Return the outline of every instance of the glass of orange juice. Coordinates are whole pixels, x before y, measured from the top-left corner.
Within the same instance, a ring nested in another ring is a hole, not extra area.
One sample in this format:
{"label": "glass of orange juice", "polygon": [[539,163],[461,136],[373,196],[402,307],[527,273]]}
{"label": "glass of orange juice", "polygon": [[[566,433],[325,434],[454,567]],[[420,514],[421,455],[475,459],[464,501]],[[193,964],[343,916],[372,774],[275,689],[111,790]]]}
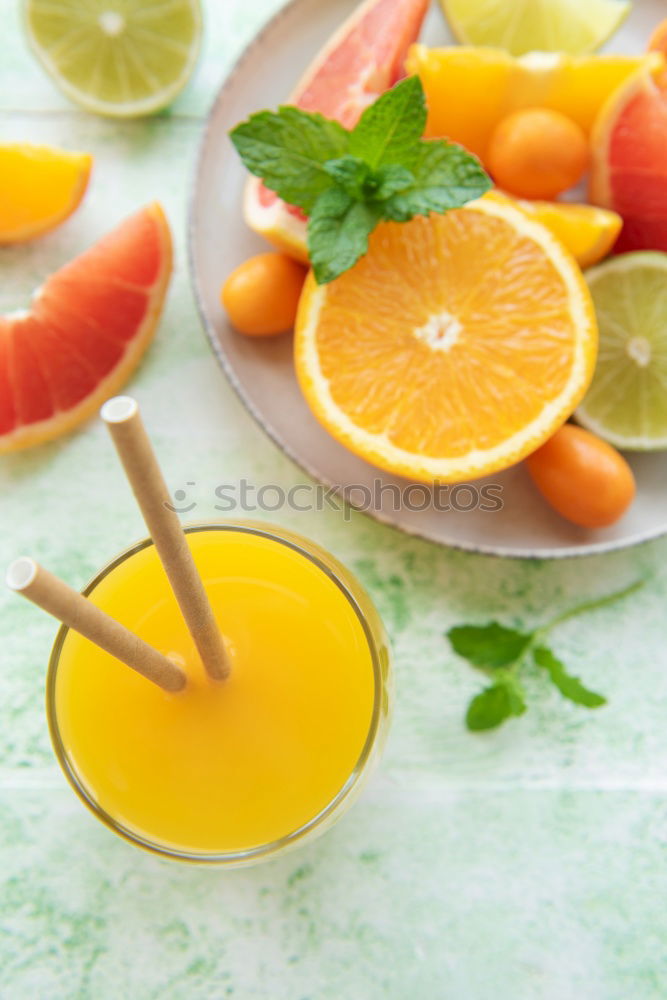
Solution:
{"label": "glass of orange juice", "polygon": [[184,691],[168,694],[69,628],[61,626],[52,651],[47,682],[47,710],[53,746],[64,773],[85,804],[110,828],[135,844],[168,858],[233,867],[268,859],[323,832],[351,806],[381,751],[389,722],[391,687],[389,650],[383,627],[371,600],[351,573],[320,546],[288,531],[256,522],[197,524],[185,528],[186,536],[232,660],[231,676],[223,682],[210,680],[202,666],[150,538],[121,553],[93,579],[84,592],[93,602],[184,668],[188,679]]}

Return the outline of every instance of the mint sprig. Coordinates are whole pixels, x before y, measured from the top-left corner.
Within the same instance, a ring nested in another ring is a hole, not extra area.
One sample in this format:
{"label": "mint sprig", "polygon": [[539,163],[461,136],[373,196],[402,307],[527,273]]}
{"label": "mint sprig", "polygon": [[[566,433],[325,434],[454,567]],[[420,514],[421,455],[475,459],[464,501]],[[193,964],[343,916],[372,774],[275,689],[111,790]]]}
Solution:
{"label": "mint sprig", "polygon": [[230,134],[233,143],[248,170],[263,179],[264,184],[284,200],[310,214],[319,195],[331,187],[332,179],[325,169],[325,164],[346,154],[348,146],[348,133],[341,125],[318,114],[308,114],[290,106],[283,106],[276,112],[260,111],[236,127]]}
{"label": "mint sprig", "polygon": [[580,604],[532,631],[519,631],[494,622],[484,625],[468,625],[454,626],[446,634],[454,651],[488,676],[492,683],[471,699],[466,715],[466,725],[472,732],[495,728],[511,717],[522,715],[527,709],[519,672],[530,661],[546,674],[562,696],[579,705],[593,709],[607,703],[605,697],[590,690],[576,677],[570,674],[563,663],[543,641],[554,627],[571,618],[619,600],[638,590],[645,582],[640,580],[618,592]]}
{"label": "mint sprig", "polygon": [[379,98],[364,111],[349,138],[349,153],[365,160],[373,170],[384,164],[400,164],[409,168],[417,157],[418,144],[425,128],[427,116],[425,95],[419,77],[413,76],[399,83]]}
{"label": "mint sprig", "polygon": [[310,258],[316,280],[321,284],[331,281],[350,268],[367,251],[369,235],[381,219],[404,222],[418,215],[447,212],[483,195],[492,184],[477,159],[453,142],[421,139],[426,121],[426,106],[423,88],[418,77],[408,77],[386,92],[364,111],[354,129],[350,131],[321,115],[286,106],[254,114],[231,130],[230,137],[246,168],[285,201],[300,208],[308,216],[307,239]]}

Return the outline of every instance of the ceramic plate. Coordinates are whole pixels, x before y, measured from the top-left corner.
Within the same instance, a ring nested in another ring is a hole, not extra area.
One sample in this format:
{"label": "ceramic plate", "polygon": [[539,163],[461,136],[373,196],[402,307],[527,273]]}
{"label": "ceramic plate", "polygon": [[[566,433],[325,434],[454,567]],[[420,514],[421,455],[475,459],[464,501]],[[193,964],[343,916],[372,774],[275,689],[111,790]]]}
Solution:
{"label": "ceramic plate", "polygon": [[[280,448],[315,480],[335,488],[351,503],[381,521],[439,543],[487,553],[523,557],[552,557],[595,553],[633,545],[667,532],[667,456],[663,453],[636,455],[630,458],[638,483],[638,497],[623,519],[608,529],[589,531],[570,525],[549,509],[535,491],[522,465],[456,490],[441,490],[439,495],[381,471],[346,451],[317,423],[302,398],[293,369],[291,337],[256,342],[233,332],[218,301],[222,279],[245,258],[266,248],[266,244],[244,226],[241,209],[244,172],[226,134],[232,126],[255,110],[278,105],[322,44],[355,6],[355,0],[294,0],[280,10],[246,49],[214,101],[200,148],[190,212],[189,241],[191,272],[202,320],[216,356],[251,414]],[[640,52],[653,27],[664,15],[663,0],[642,0],[607,48],[612,51]],[[421,37],[429,44],[447,44],[452,41],[439,10],[431,9]]]}

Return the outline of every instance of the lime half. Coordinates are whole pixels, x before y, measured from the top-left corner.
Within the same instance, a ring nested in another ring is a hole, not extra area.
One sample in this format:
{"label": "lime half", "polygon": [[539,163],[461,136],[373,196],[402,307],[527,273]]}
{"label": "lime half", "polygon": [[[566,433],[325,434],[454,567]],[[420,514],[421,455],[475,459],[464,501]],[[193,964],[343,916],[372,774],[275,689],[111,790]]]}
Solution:
{"label": "lime half", "polygon": [[667,448],[667,253],[639,251],[616,256],[585,273],[595,305],[599,327],[599,355],[592,383],[575,415],[581,424],[618,447],[633,450],[657,450]]}
{"label": "lime half", "polygon": [[454,35],[465,45],[500,47],[517,56],[532,51],[556,51],[578,54],[595,50],[616,30],[631,8],[630,0],[502,0],[439,0]]}
{"label": "lime half", "polygon": [[171,102],[187,82],[197,59],[202,29],[199,0],[25,0],[25,22],[32,47],[43,65],[66,95],[89,111],[116,117],[133,117],[155,112]]}

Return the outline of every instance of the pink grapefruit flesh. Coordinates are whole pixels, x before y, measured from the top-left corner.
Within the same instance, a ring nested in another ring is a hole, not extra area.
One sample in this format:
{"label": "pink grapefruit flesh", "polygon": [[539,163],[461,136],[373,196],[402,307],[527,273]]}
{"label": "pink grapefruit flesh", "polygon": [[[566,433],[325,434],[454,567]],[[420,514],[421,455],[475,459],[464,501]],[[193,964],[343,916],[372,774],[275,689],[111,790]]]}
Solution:
{"label": "pink grapefruit flesh", "polygon": [[633,76],[612,95],[601,110],[592,133],[592,160],[590,180],[590,200],[595,204],[615,211],[623,217],[623,227],[614,249],[618,252],[646,249],[667,251],[667,77],[663,68],[653,73],[644,70]]}
{"label": "pink grapefruit flesh", "polygon": [[[305,73],[287,101],[307,111],[317,111],[340,122],[347,128],[353,127],[363,111],[382,93],[404,76],[404,62],[409,47],[417,38],[429,4],[427,0],[365,0],[327,42]],[[244,197],[244,213],[247,224],[285,252],[302,261],[308,261],[306,242],[306,219],[299,210],[285,204],[257,178],[249,178]]]}
{"label": "pink grapefruit flesh", "polygon": [[172,245],[168,223],[161,206],[154,202],[127,219],[95,245],[49,277],[35,295],[30,309],[0,317],[0,453],[14,451],[54,438],[85,420],[124,384],[148,346],[158,322],[169,281],[172,264]]}

